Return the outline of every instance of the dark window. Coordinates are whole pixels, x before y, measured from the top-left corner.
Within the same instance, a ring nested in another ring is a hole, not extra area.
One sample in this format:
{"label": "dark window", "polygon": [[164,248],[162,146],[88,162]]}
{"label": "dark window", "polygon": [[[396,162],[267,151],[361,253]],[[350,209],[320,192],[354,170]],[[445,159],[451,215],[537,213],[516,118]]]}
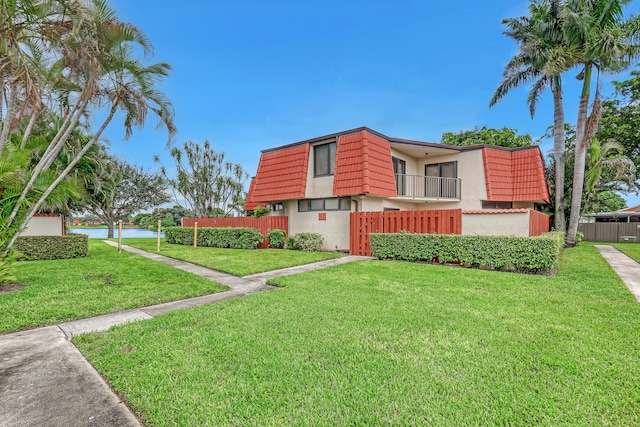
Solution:
{"label": "dark window", "polygon": [[328,198],[310,199],[298,200],[298,210],[299,212],[340,210],[351,211],[351,197],[343,197],[341,198]]}
{"label": "dark window", "polygon": [[284,207],[282,203],[280,201],[279,203],[275,203],[271,205],[271,210],[274,211],[279,211],[284,210]]}
{"label": "dark window", "polygon": [[406,183],[406,161],[402,160],[395,157],[392,157],[394,171],[396,182],[396,187],[398,196],[402,196],[405,195]]}
{"label": "dark window", "polygon": [[431,164],[425,165],[425,196],[435,198],[459,198],[459,192],[457,176],[457,161]]}
{"label": "dark window", "polygon": [[334,173],[336,153],[336,142],[320,145],[314,147],[314,175],[316,177],[333,175]]}
{"label": "dark window", "polygon": [[482,209],[511,209],[512,207],[512,202],[501,202],[487,201],[483,201],[482,204]]}

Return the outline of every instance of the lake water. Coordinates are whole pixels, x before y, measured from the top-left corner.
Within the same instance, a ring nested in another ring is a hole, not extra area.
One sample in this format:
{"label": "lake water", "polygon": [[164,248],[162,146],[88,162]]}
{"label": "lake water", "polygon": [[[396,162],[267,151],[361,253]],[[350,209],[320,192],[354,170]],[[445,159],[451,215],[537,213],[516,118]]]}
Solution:
{"label": "lake water", "polygon": [[[154,231],[142,229],[122,229],[122,238],[157,238],[157,231]],[[75,234],[84,234],[88,235],[90,239],[106,239],[108,230],[104,228],[75,229],[71,228],[71,232]],[[118,238],[118,231],[116,227],[114,230],[114,238]],[[164,237],[164,233],[161,233],[161,237]]]}

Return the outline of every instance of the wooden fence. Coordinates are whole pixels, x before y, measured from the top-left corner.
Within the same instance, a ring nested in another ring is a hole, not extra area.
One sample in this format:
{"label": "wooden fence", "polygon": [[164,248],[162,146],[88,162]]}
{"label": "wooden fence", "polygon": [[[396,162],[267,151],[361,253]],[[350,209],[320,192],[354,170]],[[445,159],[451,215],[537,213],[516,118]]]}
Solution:
{"label": "wooden fence", "polygon": [[584,232],[584,240],[588,241],[603,242],[634,242],[632,241],[640,242],[640,223],[634,222],[629,223],[587,223],[579,224],[578,231]]}
{"label": "wooden fence", "polygon": [[183,218],[182,223],[183,227],[193,227],[196,221],[199,227],[219,228],[230,227],[240,227],[253,228],[259,230],[265,237],[264,241],[257,248],[268,248],[268,242],[266,238],[267,231],[277,229],[284,230],[288,237],[288,217],[282,216],[264,216],[260,217],[245,217],[223,218]]}
{"label": "wooden fence", "polygon": [[529,237],[538,236],[545,232],[549,232],[550,228],[550,217],[543,213],[530,209],[529,212]]}
{"label": "wooden fence", "polygon": [[462,234],[462,209],[452,210],[430,210],[408,211],[362,212],[352,212],[350,219],[350,255],[361,255],[370,256],[370,233],[395,233],[404,230],[414,233],[449,234]]}

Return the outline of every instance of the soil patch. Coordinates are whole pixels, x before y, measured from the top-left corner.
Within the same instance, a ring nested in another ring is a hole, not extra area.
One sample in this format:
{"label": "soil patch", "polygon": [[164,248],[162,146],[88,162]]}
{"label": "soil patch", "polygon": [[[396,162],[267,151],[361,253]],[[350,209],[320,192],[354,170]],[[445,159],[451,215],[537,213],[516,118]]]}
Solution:
{"label": "soil patch", "polygon": [[26,284],[17,283],[7,283],[0,285],[0,294],[1,294],[9,293],[20,289],[26,286],[24,285]]}

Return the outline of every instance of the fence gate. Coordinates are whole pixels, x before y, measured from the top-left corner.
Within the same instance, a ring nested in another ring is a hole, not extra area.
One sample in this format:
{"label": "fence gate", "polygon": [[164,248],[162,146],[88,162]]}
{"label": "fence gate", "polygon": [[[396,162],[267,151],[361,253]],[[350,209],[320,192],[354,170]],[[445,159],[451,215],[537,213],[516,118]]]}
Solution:
{"label": "fence gate", "polygon": [[395,233],[405,230],[412,233],[451,234],[462,234],[462,209],[453,209],[451,210],[426,210],[371,212],[351,212],[350,217],[350,255],[361,255],[370,256],[370,233]]}

